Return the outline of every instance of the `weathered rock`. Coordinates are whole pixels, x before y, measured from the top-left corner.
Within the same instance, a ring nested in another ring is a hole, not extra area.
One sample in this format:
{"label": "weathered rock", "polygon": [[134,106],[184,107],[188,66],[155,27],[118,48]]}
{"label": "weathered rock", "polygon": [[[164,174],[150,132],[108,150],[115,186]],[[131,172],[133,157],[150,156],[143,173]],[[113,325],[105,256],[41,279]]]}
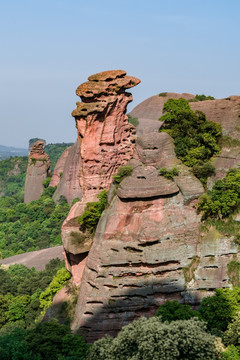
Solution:
{"label": "weathered rock", "polygon": [[58,160],[55,166],[51,179],[49,186],[50,186],[54,187],[58,185],[63,174],[66,162],[67,161],[70,149],[70,147],[66,148]]}
{"label": "weathered rock", "polygon": [[[99,193],[104,189],[108,189],[112,182],[112,178],[120,166],[128,162],[133,155],[135,127],[128,123],[128,118],[125,114],[127,105],[132,99],[131,94],[124,91],[138,84],[141,81],[131,76],[127,76],[125,71],[119,70],[115,71],[108,71],[96,74],[89,77],[89,81],[79,86],[76,91],[76,94],[81,97],[82,102],[77,102],[77,108],[71,113],[75,117],[78,134],[78,141],[69,151],[58,187],[53,197],[57,201],[61,195],[64,195],[69,203],[75,198],[78,197],[80,201],[74,205],[63,224],[62,229],[62,237],[64,248],[66,252],[68,260],[68,266],[73,275],[73,282],[78,283],[81,277],[76,269],[81,266],[80,262],[73,264],[72,262],[82,254],[88,252],[92,244],[92,239],[88,234],[84,234],[80,231],[77,219],[83,212],[87,202],[96,201]],[[58,169],[55,177],[59,177],[60,172]]]}
{"label": "weathered rock", "polygon": [[132,172],[131,176],[125,178],[120,184],[117,190],[117,195],[122,199],[143,199],[171,195],[178,193],[179,189],[174,182],[159,175],[159,174],[155,167],[151,166],[138,166]]}
{"label": "weathered rock", "polygon": [[64,248],[68,253],[75,255],[87,252],[90,250],[92,243],[92,237],[88,236],[80,231],[79,226],[77,219],[79,216],[79,214],[82,214],[87,203],[80,202],[76,202],[72,207],[67,217],[63,223],[62,228],[62,240]]}
{"label": "weathered rock", "polygon": [[[214,289],[221,287],[232,287],[231,277],[228,271],[228,264],[233,260],[239,260],[238,246],[231,237],[222,236],[214,227],[205,233],[200,232],[200,217],[196,210],[196,200],[204,191],[202,184],[195,177],[189,169],[176,159],[172,139],[166,134],[151,133],[147,131],[137,136],[134,158],[127,163],[134,168],[132,174],[121,182],[114,197],[113,185],[109,197],[110,205],[101,218],[87,259],[81,282],[73,327],[74,331],[87,332],[87,340],[92,341],[106,334],[115,335],[122,326],[143,315],[153,315],[157,308],[168,299],[196,305],[200,303],[202,297],[212,295]],[[179,171],[179,175],[174,177],[173,182],[158,175],[158,167],[170,168],[175,165]],[[152,113],[147,118],[146,109],[142,106],[145,118],[156,122],[161,113],[157,115]],[[228,124],[226,128],[231,133],[233,126]],[[238,156],[234,153],[234,165]],[[195,107],[204,105],[193,103]],[[239,101],[235,98],[227,101]],[[176,94],[176,98],[184,96]],[[194,98],[190,94],[185,97]],[[168,99],[164,98],[161,105]],[[132,116],[138,116],[133,111]],[[226,161],[223,165],[225,172]],[[222,161],[220,157],[215,161]]]}
{"label": "weathered rock", "polygon": [[185,201],[185,202],[189,202],[197,198],[202,195],[205,191],[202,184],[199,179],[196,178],[193,174],[186,166],[182,164],[181,166],[178,166],[179,174],[178,176],[175,176],[174,180],[184,197]]}
{"label": "weathered rock", "polygon": [[137,135],[142,135],[148,133],[158,133],[161,123],[158,119],[162,114],[163,107],[165,102],[170,98],[178,99],[182,97],[187,100],[193,99],[195,95],[185,93],[181,94],[167,92],[165,96],[156,95],[149,98],[144,101],[135,107],[130,113],[131,116],[138,118]]}
{"label": "weathered rock", "polygon": [[152,132],[138,136],[136,140],[136,152],[137,156],[142,163],[150,165],[158,166],[159,168],[164,167],[172,167],[180,163],[181,163],[176,157],[173,140],[169,134],[163,132],[161,133],[156,133]]}
{"label": "weathered rock", "polygon": [[75,118],[80,143],[82,166],[80,176],[80,184],[83,191],[84,201],[94,201],[97,195],[103,189],[108,189],[112,181],[112,175],[115,174],[119,166],[123,165],[132,157],[134,145],[133,142],[133,127],[128,123],[128,119],[125,114],[127,105],[132,99],[131,94],[123,91],[136,85],[141,81],[133,77],[126,76],[126,72],[121,70],[115,71],[108,71],[93,75],[89,77],[89,81],[79,86],[76,92],[77,95],[81,97],[82,101],[77,103],[77,108],[71,113]]}
{"label": "weathered rock", "polygon": [[25,203],[28,203],[39,198],[43,191],[44,187],[42,183],[43,183],[44,179],[45,181],[50,173],[50,161],[48,155],[44,151],[44,142],[39,140],[39,141],[35,142],[31,149],[28,159],[28,165],[25,183],[24,200]]}
{"label": "weathered rock", "polygon": [[[64,164],[64,166],[61,177],[59,173],[60,180],[58,184],[57,188],[54,194],[53,199],[57,202],[62,194],[65,197],[68,203],[71,204],[72,200],[76,198],[82,199],[83,193],[79,180],[80,173],[82,166],[82,162],[80,154],[80,146],[77,140],[74,145],[67,149],[65,151],[62,156],[66,158]],[[61,160],[64,161],[64,158]],[[55,179],[52,180],[55,181]]]}
{"label": "weathered rock", "polygon": [[123,325],[144,313],[149,314],[168,298],[175,297],[176,292],[181,300],[181,292],[184,291],[185,281],[183,269],[197,253],[197,246],[199,239],[199,232],[198,228],[200,220],[194,208],[184,205],[183,197],[180,193],[174,196],[142,201],[133,201],[123,202],[116,196],[110,206],[101,219],[87,261],[82,280],[73,328],[77,330],[82,329],[89,330],[88,337],[90,341],[102,336],[104,332],[109,333],[117,332]]}

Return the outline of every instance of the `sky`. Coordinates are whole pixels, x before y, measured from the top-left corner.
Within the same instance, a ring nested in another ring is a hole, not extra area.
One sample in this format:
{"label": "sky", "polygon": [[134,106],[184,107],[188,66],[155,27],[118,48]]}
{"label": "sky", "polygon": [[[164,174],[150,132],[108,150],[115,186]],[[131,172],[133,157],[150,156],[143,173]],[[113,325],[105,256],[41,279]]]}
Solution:
{"label": "sky", "polygon": [[211,95],[218,99],[233,95],[240,95],[240,23],[239,19],[240,7],[240,0],[118,0],[0,0],[0,144],[27,148],[29,138],[39,137],[46,139],[47,143],[75,142],[77,136],[74,120],[71,113],[79,99],[75,94],[75,89],[91,75],[101,71],[119,69],[125,70],[129,75],[141,78],[141,84],[131,90],[134,101],[128,105],[128,111],[145,99],[161,92],[173,92]]}

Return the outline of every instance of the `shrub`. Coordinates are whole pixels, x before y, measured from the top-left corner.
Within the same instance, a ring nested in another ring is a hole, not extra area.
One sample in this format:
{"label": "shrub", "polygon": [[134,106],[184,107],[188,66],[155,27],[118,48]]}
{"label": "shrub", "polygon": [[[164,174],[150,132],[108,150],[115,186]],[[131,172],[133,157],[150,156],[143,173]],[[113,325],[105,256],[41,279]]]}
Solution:
{"label": "shrub", "polygon": [[113,176],[114,183],[118,185],[120,184],[123,179],[127,176],[130,176],[133,170],[133,167],[128,165],[124,165],[126,166],[119,167],[117,174]]}
{"label": "shrub", "polygon": [[199,315],[198,311],[194,310],[191,309],[190,305],[184,305],[175,300],[173,301],[168,301],[167,299],[166,303],[160,306],[156,313],[156,316],[161,316],[162,321],[169,321],[169,322],[177,320],[187,320],[193,317],[198,317]]}
{"label": "shrub", "polygon": [[211,191],[209,191],[201,196],[198,203],[198,211],[202,213],[204,218],[212,217],[216,217],[220,218],[229,216],[235,209],[237,209],[240,203],[240,170],[235,168],[229,170],[224,178],[220,180],[216,181]]}
{"label": "shrub", "polygon": [[209,95],[210,96],[203,95],[205,94],[200,95],[196,94],[194,99],[190,99],[189,102],[195,102],[209,100],[215,100],[215,98]]}
{"label": "shrub", "polygon": [[193,174],[202,182],[205,187],[206,184],[207,178],[211,176],[215,175],[215,169],[214,165],[210,162],[208,162],[201,165],[194,165],[192,169]]}
{"label": "shrub", "polygon": [[229,324],[226,331],[225,332],[223,338],[225,345],[232,345],[237,346],[239,345],[240,337],[240,314],[238,313],[233,320],[233,322],[229,323]]}
{"label": "shrub", "polygon": [[213,360],[217,354],[215,344],[216,338],[206,332],[206,325],[202,322],[196,319],[174,321],[170,323],[163,323],[160,318],[155,317],[148,319],[143,317],[122,328],[117,337],[113,338],[104,338],[95,342],[90,350],[86,360],[127,360],[131,359],[138,360],[157,360],[161,359],[168,360],[188,359],[203,360]]}
{"label": "shrub", "polygon": [[52,281],[46,289],[46,290],[42,292],[39,298],[40,304],[40,308],[44,310],[42,310],[43,315],[51,305],[53,297],[65,284],[71,277],[70,273],[65,269],[67,268],[63,268],[59,270],[58,270],[57,274],[54,277]]}
{"label": "shrub", "polygon": [[162,92],[158,94],[160,95],[158,96],[162,97],[166,97],[168,93],[166,92]]}
{"label": "shrub", "polygon": [[234,318],[239,310],[240,300],[240,288],[235,288],[231,290],[227,288],[225,289],[219,289],[215,290],[215,295],[211,297],[204,298],[201,303],[199,310],[202,319],[206,321],[209,329],[217,329],[221,331],[225,331],[230,323]]}
{"label": "shrub", "polygon": [[90,202],[86,204],[86,207],[82,215],[78,217],[78,223],[80,224],[80,228],[83,232],[84,231],[88,230],[91,234],[94,234],[97,225],[102,213],[106,207],[108,202],[108,193],[105,189],[97,196],[100,200],[96,202]]}
{"label": "shrub", "polygon": [[138,118],[136,117],[132,117],[131,115],[127,115],[128,117],[128,122],[135,126],[136,128],[139,123]]}
{"label": "shrub", "polygon": [[226,351],[222,353],[221,358],[223,360],[240,360],[240,355],[238,349],[233,345],[231,345],[227,347]]}
{"label": "shrub", "polygon": [[174,178],[174,176],[178,176],[179,174],[179,172],[177,168],[176,167],[172,167],[174,168],[168,170],[168,169],[164,167],[160,169],[159,170],[159,174],[165,177],[165,178],[173,180]]}
{"label": "shrub", "polygon": [[215,154],[216,154],[221,150],[217,143],[218,138],[221,136],[221,126],[218,124],[207,120],[205,114],[199,111],[193,111],[190,107],[189,103],[185,99],[181,98],[179,99],[170,99],[165,103],[163,109],[165,114],[158,120],[163,121],[163,124],[161,130],[168,133],[174,139],[176,155],[184,162],[184,164],[191,167],[195,165],[201,165],[208,160]]}

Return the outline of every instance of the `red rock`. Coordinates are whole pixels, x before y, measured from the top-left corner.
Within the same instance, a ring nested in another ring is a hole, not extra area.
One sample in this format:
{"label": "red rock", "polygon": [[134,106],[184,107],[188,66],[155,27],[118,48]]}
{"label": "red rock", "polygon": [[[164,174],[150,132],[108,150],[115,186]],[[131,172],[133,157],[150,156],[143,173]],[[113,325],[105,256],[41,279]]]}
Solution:
{"label": "red rock", "polygon": [[[126,76],[126,72],[121,70],[114,71],[108,71],[96,74],[89,77],[89,81],[79,86],[76,91],[77,95],[81,97],[82,101],[77,103],[77,108],[71,113],[75,117],[78,134],[78,140],[67,156],[62,175],[56,191],[53,198],[57,201],[61,195],[64,195],[69,203],[77,196],[81,202],[74,205],[69,214],[62,227],[62,237],[64,248],[68,255],[69,267],[73,275],[73,279],[75,283],[79,283],[79,277],[78,270],[73,271],[71,270],[83,265],[73,265],[73,259],[80,254],[86,253],[90,248],[92,244],[92,239],[84,235],[79,229],[79,225],[76,218],[81,215],[87,202],[96,201],[98,194],[104,189],[108,189],[112,182],[112,178],[120,166],[128,162],[133,155],[135,127],[128,123],[128,118],[125,114],[127,105],[132,99],[131,94],[124,91],[138,84],[141,81],[131,76]],[[57,168],[55,178],[59,177],[59,171]]]}
{"label": "red rock", "polygon": [[80,180],[80,184],[83,191],[84,201],[92,201],[96,199],[96,195],[100,193],[102,189],[108,189],[112,181],[112,177],[117,171],[118,167],[125,164],[133,155],[133,128],[128,122],[126,111],[127,104],[132,100],[132,95],[123,90],[136,85],[141,81],[133,77],[126,76],[126,72],[119,70],[114,71],[109,71],[93,75],[89,77],[89,81],[81,85],[77,89],[76,94],[81,97],[82,101],[77,103],[77,107],[72,114],[75,117],[81,152],[82,166]]}
{"label": "red rock", "polygon": [[40,140],[35,142],[31,149],[28,159],[28,166],[27,170],[25,183],[24,200],[25,203],[28,203],[39,198],[42,193],[44,188],[42,182],[47,179],[50,174],[50,161],[48,155],[44,151],[44,142]]}
{"label": "red rock", "polygon": [[68,158],[70,147],[69,147],[67,148],[66,148],[58,160],[55,166],[51,180],[49,186],[50,186],[54,187],[58,185],[63,174],[67,158]]}
{"label": "red rock", "polygon": [[[53,197],[53,198],[57,202],[62,194],[65,198],[70,205],[72,201],[75,197],[76,198],[82,199],[83,192],[79,182],[79,178],[81,170],[82,164],[80,153],[80,146],[77,140],[74,145],[67,149],[65,151],[62,156],[66,157],[65,162],[63,157],[62,161],[64,161],[64,165],[61,177],[56,190]],[[52,180],[55,181],[56,177]]]}

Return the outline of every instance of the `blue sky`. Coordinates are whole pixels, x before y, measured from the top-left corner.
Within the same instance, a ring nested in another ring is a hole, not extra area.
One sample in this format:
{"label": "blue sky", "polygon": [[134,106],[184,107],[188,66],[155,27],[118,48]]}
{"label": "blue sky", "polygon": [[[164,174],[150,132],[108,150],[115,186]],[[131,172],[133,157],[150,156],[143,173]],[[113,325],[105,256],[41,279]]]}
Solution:
{"label": "blue sky", "polygon": [[231,95],[240,95],[240,48],[239,44],[240,34],[240,24],[239,20],[240,0],[184,0],[180,1],[176,0],[84,0],[0,0],[0,31],[1,37],[0,76],[0,144],[26,148],[30,137],[41,137],[50,142],[68,142],[76,140],[76,129],[71,113],[78,99],[74,93],[77,86],[86,81],[88,76],[100,71],[116,69],[126,70],[128,74],[140,78],[142,83],[132,90],[134,100],[128,110],[147,98],[164,91],[186,92],[211,95],[219,99]]}

